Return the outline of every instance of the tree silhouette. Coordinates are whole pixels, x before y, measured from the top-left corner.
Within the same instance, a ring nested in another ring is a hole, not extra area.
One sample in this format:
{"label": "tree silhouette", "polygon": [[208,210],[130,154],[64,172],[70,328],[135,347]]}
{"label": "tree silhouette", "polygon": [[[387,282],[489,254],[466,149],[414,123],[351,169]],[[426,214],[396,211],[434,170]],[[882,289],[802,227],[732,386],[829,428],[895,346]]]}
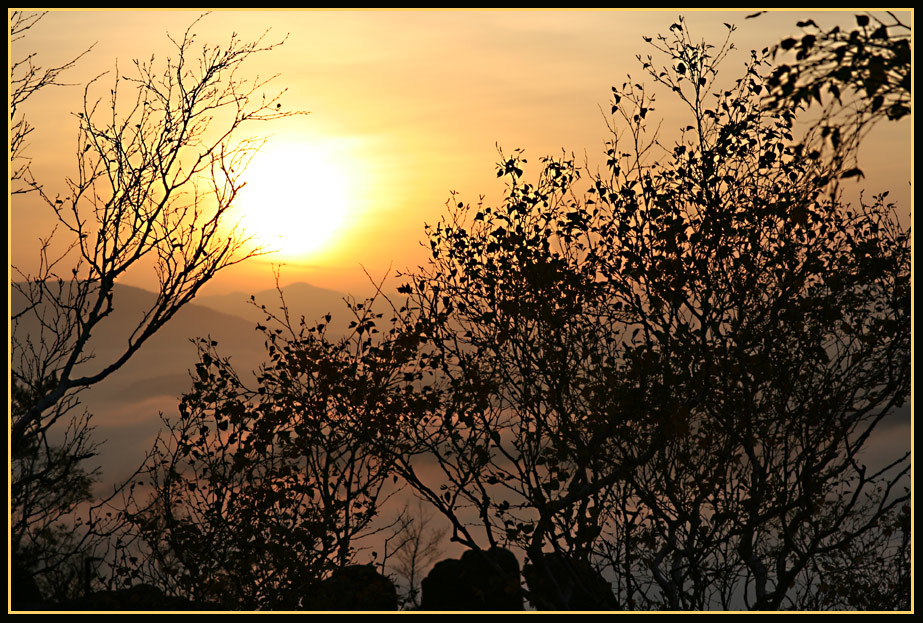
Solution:
{"label": "tree silhouette", "polygon": [[424,573],[442,556],[447,528],[433,528],[434,512],[421,501],[417,499],[414,514],[409,514],[407,506],[396,529],[397,542],[394,549],[395,562],[390,566],[406,581],[407,589],[404,595],[405,605],[412,609],[418,609],[421,604],[421,590],[420,586]]}
{"label": "tree silhouette", "polygon": [[[23,115],[19,114],[20,108],[37,92],[50,86],[63,86],[60,75],[75,66],[79,59],[87,53],[90,49],[62,65],[45,68],[37,64],[36,53],[30,54],[23,58],[11,59],[10,74],[9,112],[10,116],[10,169],[11,194],[19,194],[28,192],[34,189],[35,183],[30,171],[28,159],[25,155],[26,139],[34,130]],[[12,46],[28,36],[28,32],[42,20],[47,13],[24,13],[20,11],[11,11],[9,18],[9,41]]]}
{"label": "tree silhouette", "polygon": [[[32,64],[33,55],[13,64],[10,96],[12,169],[18,190],[37,196],[57,217],[58,226],[41,241],[39,269],[32,275],[14,267],[10,380],[18,397],[11,405],[10,442],[13,480],[11,484],[13,552],[57,549],[45,528],[71,511],[88,487],[71,485],[86,479],[78,464],[93,454],[87,413],[79,414],[79,393],[117,371],[219,271],[258,252],[226,225],[226,214],[242,184],[239,176],[260,141],[238,137],[242,125],[252,121],[276,119],[292,114],[278,110],[278,98],[261,96],[267,80],[243,78],[238,70],[249,57],[276,47],[262,38],[248,43],[233,35],[226,44],[197,46],[194,33],[195,21],[178,39],[171,39],[175,55],[164,62],[136,61],[131,72],[116,71],[105,99],[97,95],[103,75],[85,85],[83,109],[77,115],[76,175],[65,180],[66,192],[57,195],[21,165],[23,138],[32,130],[23,117],[17,117],[20,106],[38,90],[58,83],[58,76],[74,62],[46,71]],[[158,283],[157,301],[140,316],[122,351],[103,361],[91,361],[90,338],[101,330],[118,303],[114,285],[130,271],[136,271],[152,266]],[[39,18],[15,13],[10,22],[11,40],[21,39]],[[50,440],[49,433],[70,428],[63,447]],[[36,501],[55,498],[59,501],[39,507]],[[55,492],[64,487],[70,492],[64,497]],[[67,548],[55,559],[67,559]]]}
{"label": "tree silhouette", "polygon": [[[575,570],[590,564],[609,580],[621,608],[797,608],[819,591],[817,571],[871,536],[892,552],[881,528],[906,502],[907,455],[877,467],[866,467],[860,454],[881,421],[907,400],[910,380],[910,237],[883,195],[850,207],[841,200],[836,181],[845,175],[842,145],[832,145],[821,127],[796,137],[794,110],[772,110],[762,104],[773,66],[754,53],[743,77],[727,88],[717,89],[717,65],[731,47],[694,42],[680,19],[665,36],[648,39],[665,60],[638,57],[649,77],[686,103],[692,119],[675,144],[664,147],[649,124],[655,97],[634,80],[613,89],[613,120],[606,173],[591,175],[588,193],[578,196],[579,170],[570,159],[544,159],[537,182],[526,182],[522,155],[502,156],[497,175],[508,178],[506,199],[496,208],[450,201],[448,217],[428,231],[432,259],[402,289],[427,341],[441,398],[439,412],[408,423],[409,442],[440,466],[440,478],[424,477],[411,460],[394,459],[403,476],[454,523],[453,538],[475,549],[510,544],[523,551],[545,583],[544,603],[567,608],[544,553],[553,552]],[[602,588],[595,601],[603,607],[613,598]]]}
{"label": "tree silhouette", "polygon": [[886,19],[868,14],[856,16],[856,27],[849,31],[838,26],[823,31],[812,19],[796,23],[803,33],[800,37],[786,38],[770,50],[773,58],[794,55],[795,61],[776,65],[767,81],[769,105],[781,110],[785,108],[806,109],[814,105],[822,109],[820,119],[816,122],[834,149],[834,156],[841,158],[844,176],[863,175],[855,160],[857,147],[869,129],[881,119],[900,120],[911,113],[911,27],[900,20],[894,13],[888,12]]}
{"label": "tree silhouette", "polygon": [[[408,407],[398,371],[401,358],[413,352],[387,336],[378,336],[368,303],[355,303],[354,331],[346,338],[335,340],[325,335],[329,316],[317,325],[300,324],[295,328],[283,304],[283,315],[268,314],[268,326],[260,326],[265,336],[268,361],[259,371],[256,388],[249,389],[226,360],[217,355],[215,342],[202,341],[192,390],[183,396],[178,420],[167,421],[167,433],[158,443],[140,480],[145,485],[125,509],[130,531],[123,536],[127,578],[141,570],[143,578],[165,586],[175,594],[236,609],[296,609],[310,607],[324,580],[353,564],[371,536],[389,528],[376,523],[380,506],[389,495],[390,465],[379,448],[388,445],[396,420]],[[131,539],[139,541],[148,566],[139,570],[128,554]]]}
{"label": "tree silhouette", "polygon": [[889,11],[887,20],[871,15],[856,15],[856,28],[848,31],[837,26],[823,31],[812,19],[797,23],[804,33],[800,38],[788,37],[772,49],[773,56],[786,52],[795,54],[795,63],[776,66],[768,82],[779,104],[798,107],[821,102],[826,95],[842,105],[854,107],[854,111],[869,120],[884,117],[894,121],[910,114],[911,82],[911,27]]}
{"label": "tree silhouette", "polygon": [[[661,609],[908,608],[909,604],[909,454],[867,457],[880,425],[907,401],[910,391],[910,234],[885,194],[847,204],[842,191],[858,141],[835,141],[835,119],[799,130],[798,107],[777,107],[765,99],[778,75],[770,52],[752,53],[740,78],[725,84],[717,69],[733,47],[729,39],[715,47],[693,39],[681,18],[663,35],[646,39],[656,52],[638,58],[651,86],[631,78],[613,89],[604,168],[580,168],[571,157],[544,158],[533,182],[523,152],[501,153],[496,173],[508,186],[499,205],[467,204],[453,194],[442,221],[426,229],[430,256],[398,289],[406,298],[386,324],[369,303],[354,305],[353,335],[331,343],[322,323],[295,329],[285,313],[265,328],[268,361],[250,390],[209,342],[203,342],[194,386],[149,469],[153,496],[127,513],[157,565],[145,576],[196,599],[220,599],[239,607],[293,607],[334,568],[350,564],[360,533],[367,533],[389,476],[401,481],[449,521],[452,540],[470,549],[463,557],[502,573],[489,554],[506,548],[526,557],[527,596],[536,608]],[[690,120],[668,144],[652,123],[657,88],[685,104]]]}

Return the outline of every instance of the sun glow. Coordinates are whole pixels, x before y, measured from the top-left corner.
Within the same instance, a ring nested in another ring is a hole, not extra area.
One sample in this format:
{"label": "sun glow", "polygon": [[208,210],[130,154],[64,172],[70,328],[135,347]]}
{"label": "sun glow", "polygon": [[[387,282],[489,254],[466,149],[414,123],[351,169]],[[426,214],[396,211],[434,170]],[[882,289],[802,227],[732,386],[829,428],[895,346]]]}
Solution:
{"label": "sun glow", "polygon": [[240,223],[245,233],[266,250],[285,258],[300,258],[316,255],[337,241],[337,237],[342,234],[354,203],[347,166],[334,148],[320,143],[297,143],[279,144],[271,142],[255,156],[244,174],[246,184],[238,196]]}

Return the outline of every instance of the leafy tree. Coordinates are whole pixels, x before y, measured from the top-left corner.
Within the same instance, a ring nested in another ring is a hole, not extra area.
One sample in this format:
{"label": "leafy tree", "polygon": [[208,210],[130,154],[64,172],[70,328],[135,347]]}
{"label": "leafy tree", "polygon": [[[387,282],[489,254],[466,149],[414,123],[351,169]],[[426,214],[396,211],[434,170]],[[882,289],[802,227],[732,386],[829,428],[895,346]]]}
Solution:
{"label": "leafy tree", "polygon": [[846,175],[863,175],[855,161],[857,146],[871,126],[882,119],[899,120],[910,114],[912,90],[911,47],[911,26],[889,11],[886,18],[868,14],[856,15],[856,27],[849,31],[838,26],[823,31],[813,20],[797,22],[802,31],[801,37],[788,37],[772,48],[771,56],[795,56],[794,61],[777,65],[767,81],[769,92],[769,105],[781,109],[787,107],[802,109],[815,104],[822,108],[821,118],[817,122],[842,163]]}
{"label": "leafy tree", "polygon": [[910,610],[912,606],[911,595],[912,578],[911,551],[911,527],[910,506],[905,504],[882,516],[877,527],[865,533],[847,547],[831,551],[815,560],[811,572],[816,582],[808,587],[800,602],[802,608],[816,610],[839,608],[854,610]]}
{"label": "leafy tree", "polygon": [[217,354],[215,342],[201,341],[193,388],[182,398],[179,420],[167,422],[167,435],[158,442],[142,480],[151,497],[138,494],[126,515],[140,541],[149,567],[139,571],[134,560],[126,560],[126,569],[179,595],[241,609],[293,609],[310,606],[312,592],[335,570],[352,564],[370,536],[388,528],[375,522],[381,504],[389,495],[390,465],[376,449],[389,443],[398,418],[408,409],[398,362],[411,351],[389,336],[379,336],[368,303],[357,303],[352,335],[335,341],[325,335],[329,316],[318,325],[294,327],[287,314],[270,316],[270,326],[259,326],[265,335],[268,360],[258,373],[256,388],[249,389],[227,361]]}
{"label": "leafy tree", "polygon": [[[17,192],[29,192],[56,215],[59,225],[40,243],[38,269],[33,275],[13,266],[11,333],[11,382],[17,393],[10,412],[11,494],[14,501],[11,539],[14,552],[35,551],[40,535],[87,497],[86,473],[79,464],[93,454],[88,415],[80,412],[79,393],[117,371],[219,271],[256,253],[226,225],[226,214],[242,185],[239,176],[259,142],[238,137],[242,124],[284,117],[278,98],[260,97],[267,80],[243,78],[238,70],[248,58],[277,46],[262,39],[247,43],[234,36],[225,44],[196,47],[193,24],[181,37],[172,40],[175,55],[163,63],[136,60],[132,72],[115,72],[106,100],[96,95],[103,75],[85,85],[83,110],[77,113],[76,174],[64,180],[65,192],[56,195],[23,164],[23,140],[32,129],[18,111],[37,90],[59,83],[59,74],[75,62],[47,70],[33,64],[34,54],[13,63],[10,96],[12,170]],[[118,304],[115,285],[127,272],[139,270],[152,265],[159,286],[156,299],[125,338],[125,350],[104,361],[94,361],[90,343]],[[11,40],[17,44],[40,18],[15,12],[10,21]],[[58,550],[58,560],[66,560],[73,550]],[[47,553],[59,549],[46,538]]]}
{"label": "leafy tree", "polygon": [[727,88],[717,88],[717,66],[730,48],[694,42],[681,20],[651,43],[667,60],[660,68],[652,57],[640,59],[651,80],[664,86],[689,107],[690,122],[673,146],[665,147],[648,125],[655,97],[634,80],[613,89],[613,120],[606,173],[592,174],[586,194],[577,192],[580,171],[570,159],[545,159],[537,182],[525,182],[522,155],[502,156],[497,175],[509,180],[505,200],[496,208],[450,201],[448,217],[428,231],[432,258],[402,288],[423,341],[440,404],[436,413],[407,422],[408,445],[437,464],[439,477],[423,471],[413,453],[394,458],[395,468],[453,524],[453,538],[473,548],[516,545],[548,580],[544,602],[568,608],[543,554],[553,553],[575,570],[591,565],[612,583],[613,596],[600,591],[596,603],[632,608],[797,608],[820,589],[819,561],[837,565],[838,556],[870,538],[879,539],[881,524],[906,502],[907,455],[876,469],[864,465],[861,454],[881,421],[907,400],[910,380],[910,236],[883,195],[854,207],[842,203],[835,180],[845,175],[842,145],[832,145],[823,126],[796,137],[794,110],[768,109],[763,100],[773,73],[767,57],[753,54],[743,77]]}
{"label": "leafy tree", "polygon": [[837,26],[824,31],[812,20],[797,22],[804,33],[800,38],[792,37],[785,39],[772,49],[774,56],[780,52],[794,53],[796,63],[776,66],[768,82],[780,102],[798,107],[822,102],[824,95],[828,95],[841,104],[852,103],[859,113],[873,118],[882,116],[895,121],[910,114],[911,84],[911,27],[900,20],[894,13],[888,12],[887,20],[871,15],[856,15],[857,27],[848,31]]}
{"label": "leafy tree", "polygon": [[[910,391],[910,235],[884,194],[849,206],[839,190],[856,142],[835,142],[830,122],[798,130],[797,110],[766,105],[773,73],[770,53],[752,54],[741,78],[722,87],[717,68],[733,47],[695,42],[681,19],[663,36],[647,39],[660,55],[638,58],[650,81],[687,105],[690,121],[668,145],[650,125],[656,95],[634,79],[614,88],[605,169],[596,172],[578,167],[572,157],[544,158],[536,181],[528,181],[523,153],[501,154],[497,172],[508,184],[503,201],[495,206],[450,200],[446,218],[427,230],[431,258],[398,289],[407,299],[380,334],[381,315],[357,304],[353,335],[340,343],[326,340],[323,326],[293,330],[286,316],[266,330],[268,361],[252,391],[205,342],[195,384],[149,472],[154,496],[129,514],[163,576],[197,599],[221,598],[243,607],[293,605],[334,566],[348,565],[390,475],[397,476],[450,522],[451,539],[473,550],[509,547],[525,555],[531,603],[554,608],[723,609],[906,607],[909,590],[906,507],[909,454],[871,463],[865,454],[880,424],[906,402]],[[350,514],[356,499],[368,513]],[[866,589],[867,601],[846,594]]]}

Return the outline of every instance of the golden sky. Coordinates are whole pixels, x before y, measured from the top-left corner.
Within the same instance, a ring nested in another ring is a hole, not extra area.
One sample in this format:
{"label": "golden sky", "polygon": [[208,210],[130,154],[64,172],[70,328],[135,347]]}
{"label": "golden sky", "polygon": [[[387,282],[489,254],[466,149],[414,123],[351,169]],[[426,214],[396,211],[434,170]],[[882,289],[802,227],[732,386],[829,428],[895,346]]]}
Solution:
{"label": "golden sky", "polygon": [[[665,33],[678,14],[672,11],[215,11],[196,28],[201,42],[224,43],[233,31],[243,39],[255,39],[270,28],[269,39],[287,37],[285,44],[244,64],[244,71],[263,76],[279,74],[274,87],[288,90],[281,101],[287,110],[308,110],[310,114],[243,129],[248,135],[272,135],[248,173],[251,195],[260,195],[263,204],[241,196],[240,211],[252,228],[282,221],[285,226],[265,236],[281,236],[287,252],[251,260],[220,275],[204,292],[257,291],[272,286],[271,263],[283,262],[282,283],[301,281],[346,292],[362,293],[368,286],[361,265],[376,277],[422,263],[423,223],[438,221],[451,190],[472,203],[481,194],[495,200],[502,195],[503,183],[495,177],[498,144],[507,152],[521,147],[536,170],[540,156],[568,151],[594,162],[602,151],[607,132],[602,110],[608,106],[611,85],[644,77],[635,55],[650,52],[641,36]],[[76,85],[45,90],[22,109],[35,129],[28,147],[36,174],[52,189],[75,168],[78,112],[85,82],[117,65],[123,72],[135,58],[163,57],[169,44],[165,34],[181,35],[199,12],[77,11],[50,12],[11,52],[15,58],[34,51],[39,64],[61,65],[96,44],[63,79]],[[739,27],[732,38],[739,50],[722,65],[727,80],[738,78],[749,49],[771,45],[798,31],[795,22],[812,17],[821,27],[854,24],[852,13],[771,12],[747,21],[745,12],[687,12],[685,16],[693,35],[720,44],[729,21]],[[880,125],[868,141],[860,160],[868,192],[887,191],[910,212],[911,121]],[[34,266],[38,237],[50,231],[52,214],[33,198],[17,196],[11,211],[11,262],[29,271]],[[666,135],[687,122],[676,103],[663,95],[655,108]],[[271,188],[272,204],[295,204],[296,211],[274,214],[265,206]],[[151,288],[152,274],[131,274],[126,283]],[[326,242],[314,240],[319,227],[331,227]],[[314,251],[297,254],[298,242]]]}

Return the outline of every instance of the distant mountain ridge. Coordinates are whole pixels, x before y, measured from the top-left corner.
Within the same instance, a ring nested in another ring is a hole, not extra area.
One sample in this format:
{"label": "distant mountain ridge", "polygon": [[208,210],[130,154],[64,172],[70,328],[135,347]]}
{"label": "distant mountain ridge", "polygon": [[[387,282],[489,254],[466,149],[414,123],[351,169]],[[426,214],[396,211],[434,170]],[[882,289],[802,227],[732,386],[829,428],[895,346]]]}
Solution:
{"label": "distant mountain ridge", "polygon": [[[286,307],[293,322],[298,322],[302,316],[309,325],[320,320],[328,313],[332,315],[331,330],[337,333],[344,332],[352,316],[345,303],[346,295],[340,292],[315,286],[302,282],[298,282],[281,287]],[[258,306],[265,305],[268,311],[279,316],[281,304],[279,293],[276,289],[268,289],[251,294],[240,292],[219,295],[201,296],[195,299],[196,304],[246,319],[253,322],[265,323],[266,315]]]}
{"label": "distant mountain ridge", "polygon": [[[148,341],[144,348],[156,343],[160,346],[171,346],[178,340],[187,341],[192,338],[210,335],[231,346],[237,346],[242,336],[255,330],[256,324],[265,322],[266,314],[254,304],[265,305],[268,311],[278,315],[280,306],[279,292],[273,288],[250,294],[239,292],[219,295],[199,296],[185,306]],[[133,286],[117,284],[114,289],[112,314],[98,325],[92,339],[93,349],[117,350],[122,347],[144,312],[155,303],[156,293]],[[345,294],[299,282],[282,287],[283,293],[291,318],[296,322],[303,315],[307,322],[314,322],[330,312],[336,324],[346,326],[351,315],[344,300]],[[14,287],[11,293],[11,307],[13,315],[25,307],[25,299]],[[26,316],[20,329],[32,334],[38,326]]]}
{"label": "distant mountain ridge", "polygon": [[[251,374],[265,361],[264,336],[255,326],[265,322],[265,313],[248,303],[249,295],[234,293],[225,295],[198,297],[185,306],[140,348],[138,352],[117,371],[100,383],[80,394],[81,403],[92,413],[96,439],[109,441],[102,446],[98,460],[107,478],[133,470],[146,452],[161,428],[159,413],[175,419],[179,397],[192,388],[189,372],[198,360],[194,339],[209,337],[218,342],[218,354],[230,358],[242,381],[254,380]],[[90,348],[97,357],[84,365],[84,372],[93,373],[123,352],[129,336],[144,312],[156,301],[156,294],[142,288],[117,284],[113,293],[113,313],[98,324],[90,340]],[[340,293],[301,283],[283,287],[293,323],[303,314],[310,323],[329,312],[336,319],[331,328],[348,325],[349,312]],[[254,294],[255,300],[270,309],[278,308],[278,291],[266,290]],[[16,336],[37,335],[38,323],[27,314],[16,330]],[[23,309],[26,302],[21,294],[13,287],[10,304],[13,313]]]}

